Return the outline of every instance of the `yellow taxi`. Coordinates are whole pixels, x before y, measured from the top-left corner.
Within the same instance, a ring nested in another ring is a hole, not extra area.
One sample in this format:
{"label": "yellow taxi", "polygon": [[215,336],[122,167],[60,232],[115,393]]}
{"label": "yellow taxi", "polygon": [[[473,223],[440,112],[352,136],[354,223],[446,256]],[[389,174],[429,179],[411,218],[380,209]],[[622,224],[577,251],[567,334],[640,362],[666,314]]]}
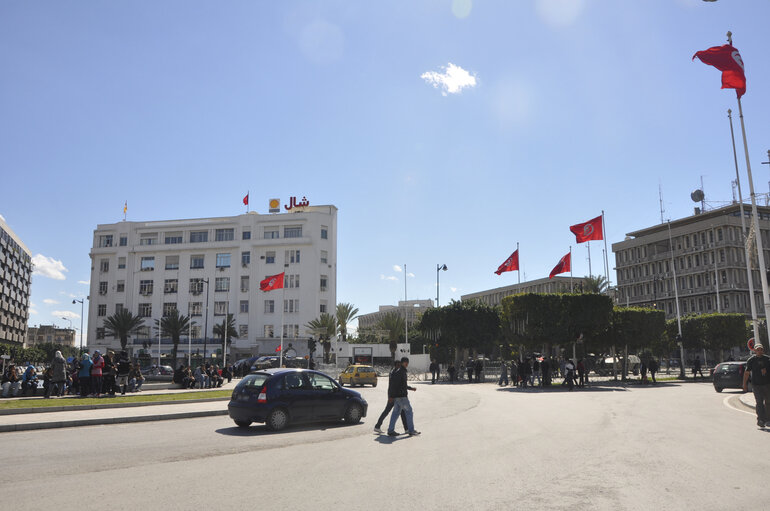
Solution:
{"label": "yellow taxi", "polygon": [[375,370],[372,366],[355,364],[357,365],[349,365],[338,377],[339,384],[343,387],[346,383],[351,386],[356,385],[361,385],[370,384],[375,388],[377,385],[377,374]]}

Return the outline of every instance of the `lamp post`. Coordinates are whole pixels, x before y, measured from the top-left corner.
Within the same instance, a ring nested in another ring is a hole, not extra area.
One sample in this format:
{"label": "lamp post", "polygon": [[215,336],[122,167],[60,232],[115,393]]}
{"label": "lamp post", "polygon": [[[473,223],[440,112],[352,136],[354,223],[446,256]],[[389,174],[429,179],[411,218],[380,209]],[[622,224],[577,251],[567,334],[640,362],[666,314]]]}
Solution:
{"label": "lamp post", "polygon": [[437,290],[436,303],[436,307],[439,307],[439,279],[440,271],[447,271],[448,268],[447,268],[446,264],[437,264],[437,270],[436,268],[437,276]]}
{"label": "lamp post", "polygon": [[201,282],[206,284],[206,304],[205,309],[204,332],[204,353],[203,357],[202,362],[205,366],[207,347],[208,322],[209,310],[209,278],[204,279],[200,279],[200,283]]}
{"label": "lamp post", "polygon": [[73,299],[72,304],[80,303],[81,305],[81,318],[80,341],[80,352],[82,355],[83,349],[83,327],[84,305],[84,299]]}

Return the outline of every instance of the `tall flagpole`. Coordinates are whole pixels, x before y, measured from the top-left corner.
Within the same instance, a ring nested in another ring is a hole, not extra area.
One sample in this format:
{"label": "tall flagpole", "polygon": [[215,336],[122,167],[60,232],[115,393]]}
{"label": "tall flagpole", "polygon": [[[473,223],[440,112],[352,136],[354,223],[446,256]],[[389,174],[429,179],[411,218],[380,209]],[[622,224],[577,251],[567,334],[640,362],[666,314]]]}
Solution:
{"label": "tall flagpole", "polygon": [[672,239],[670,220],[668,222],[668,229],[670,245],[671,258],[671,262],[673,274],[675,297],[676,312],[678,332],[678,342],[680,349],[680,376],[683,380],[685,378],[684,359],[684,351],[682,339],[681,317],[680,312],[678,294],[678,288],[676,272],[676,268],[674,254],[674,247]]}
{"label": "tall flagpole", "polygon": [[607,281],[607,292],[609,293],[610,282],[609,277],[608,253],[607,242],[607,237],[605,219],[605,214],[603,209],[602,212],[602,231],[604,242],[605,247],[604,252],[605,276]]}
{"label": "tall flagpole", "polygon": [[[570,244],[570,251],[569,249],[570,257],[570,293],[573,293],[573,281],[572,264],[571,259],[572,261],[572,249]],[[590,258],[589,256],[589,260],[590,262]]]}
{"label": "tall flagpole", "polygon": [[404,267],[404,276],[405,298],[405,343],[408,343],[408,319],[409,321],[408,315],[409,309],[407,303],[406,304],[407,298],[407,266],[405,262]]}
{"label": "tall flagpole", "polygon": [[587,241],[588,258],[589,268],[589,276],[593,276],[591,268],[591,258],[590,245],[590,241]]}
{"label": "tall flagpole", "polygon": [[[756,199],[748,149],[741,99],[736,93],[739,110],[739,115],[741,126],[745,157],[752,205],[752,215],[756,236],[756,243],[758,255],[759,271],[762,288],[763,303],[765,312],[766,322],[769,336],[770,334],[770,302],[768,299],[768,285],[765,262],[763,244],[760,228]],[[732,33],[728,31],[727,35],[729,44],[732,45]],[[759,342],[756,336],[756,342]]]}
{"label": "tall flagpole", "polygon": [[[732,121],[731,110],[728,108],[728,115],[731,133],[732,149],[733,149],[737,188],[738,188],[740,213],[746,263],[746,268],[748,277],[747,280],[749,289],[750,309],[751,307],[753,334],[755,339],[759,339],[759,326],[758,322],[753,281],[753,277],[751,267],[751,258],[748,243],[748,231],[745,220],[741,185],[740,181],[733,125]],[[715,277],[718,278],[716,270],[716,257],[714,257],[715,267]]]}
{"label": "tall flagpole", "polygon": [[518,284],[522,283],[521,282],[521,272],[520,268],[521,264],[521,256],[519,252],[519,242],[517,242],[517,249],[516,249],[519,262],[517,270],[518,280]]}
{"label": "tall flagpole", "polygon": [[282,287],[281,314],[281,327],[280,340],[279,363],[279,367],[283,367],[283,348],[284,326],[284,319],[285,297],[285,272],[284,274],[284,281]]}

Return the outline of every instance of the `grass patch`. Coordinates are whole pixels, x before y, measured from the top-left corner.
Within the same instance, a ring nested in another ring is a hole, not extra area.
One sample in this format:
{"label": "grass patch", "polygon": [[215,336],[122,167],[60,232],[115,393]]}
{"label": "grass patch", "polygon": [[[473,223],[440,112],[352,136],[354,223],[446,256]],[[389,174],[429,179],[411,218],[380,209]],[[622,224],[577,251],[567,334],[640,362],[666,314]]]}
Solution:
{"label": "grass patch", "polygon": [[42,399],[28,399],[0,401],[0,409],[44,408],[110,404],[135,403],[171,402],[230,397],[232,390],[210,390],[212,391],[186,392],[175,394],[131,395],[99,398],[83,398],[73,397]]}

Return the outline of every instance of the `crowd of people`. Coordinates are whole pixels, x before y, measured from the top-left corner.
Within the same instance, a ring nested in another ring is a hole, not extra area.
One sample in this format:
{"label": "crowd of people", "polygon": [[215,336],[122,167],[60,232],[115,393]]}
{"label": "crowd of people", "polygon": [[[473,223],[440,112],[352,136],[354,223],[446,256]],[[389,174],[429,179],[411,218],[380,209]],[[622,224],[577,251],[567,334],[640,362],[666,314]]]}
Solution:
{"label": "crowd of people", "polygon": [[221,387],[226,379],[228,383],[232,380],[233,368],[225,366],[222,370],[216,365],[207,363],[203,366],[199,366],[194,370],[189,366],[181,365],[174,371],[173,382],[178,384],[183,388],[187,389],[200,388],[216,388]]}

